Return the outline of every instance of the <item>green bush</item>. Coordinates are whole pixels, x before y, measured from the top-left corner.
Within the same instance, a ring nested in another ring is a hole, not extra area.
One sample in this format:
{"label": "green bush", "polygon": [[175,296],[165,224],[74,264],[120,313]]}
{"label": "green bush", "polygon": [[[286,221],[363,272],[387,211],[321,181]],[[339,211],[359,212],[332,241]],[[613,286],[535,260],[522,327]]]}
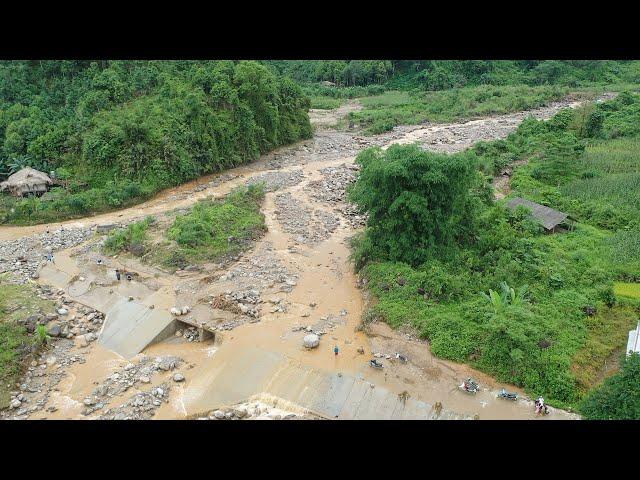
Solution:
{"label": "green bush", "polygon": [[43,345],[49,343],[47,342],[51,339],[47,332],[47,329],[45,325],[37,325],[36,330],[36,337],[38,342]]}
{"label": "green bush", "polygon": [[189,262],[214,261],[227,254],[237,252],[246,247],[248,241],[255,238],[266,230],[264,217],[260,211],[260,205],[264,195],[264,185],[258,184],[236,189],[222,200],[202,201],[196,204],[188,214],[177,217],[167,232],[167,238],[175,243],[163,252],[161,247],[153,256],[160,257],[160,262],[170,267],[183,266]]}
{"label": "green bush", "polygon": [[103,249],[107,254],[113,255],[124,251],[128,251],[140,255],[144,252],[144,248],[146,241],[147,230],[155,221],[154,217],[148,216],[144,220],[130,224],[127,228],[112,231],[104,242]]}
{"label": "green bush", "polygon": [[580,404],[580,410],[584,418],[594,420],[640,420],[640,385],[638,381],[640,373],[640,355],[635,353],[623,359],[620,373],[606,379],[602,385],[587,396]]}
{"label": "green bush", "polygon": [[356,160],[362,167],[359,177],[350,192],[350,199],[369,215],[367,236],[374,251],[383,252],[384,258],[416,265],[425,261],[438,247],[451,245],[455,241],[466,242],[473,233],[478,200],[471,192],[471,188],[481,188],[482,180],[476,173],[476,156],[470,153],[463,153],[449,156],[425,151],[416,146],[403,146],[395,145],[384,151],[377,149],[369,149],[359,154]]}

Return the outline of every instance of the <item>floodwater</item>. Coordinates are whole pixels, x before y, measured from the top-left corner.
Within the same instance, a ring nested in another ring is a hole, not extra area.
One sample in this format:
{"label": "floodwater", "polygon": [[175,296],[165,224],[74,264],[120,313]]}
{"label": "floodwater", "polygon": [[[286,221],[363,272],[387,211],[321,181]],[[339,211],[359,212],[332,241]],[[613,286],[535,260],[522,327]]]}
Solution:
{"label": "floodwater", "polygon": [[[512,402],[496,398],[497,391],[504,386],[510,391],[519,391],[514,387],[499,384],[489,377],[468,367],[432,357],[427,342],[416,340],[383,324],[373,324],[369,336],[358,329],[365,304],[350,261],[347,240],[356,232],[344,220],[325,240],[315,244],[296,244],[292,235],[285,232],[276,214],[275,195],[286,191],[303,204],[334,215],[333,206],[321,204],[310,197],[305,187],[309,182],[322,178],[321,168],[353,162],[353,157],[321,160],[282,167],[279,172],[301,167],[305,178],[300,184],[267,194],[263,207],[268,231],[245,256],[252,255],[266,244],[271,245],[276,256],[288,270],[298,275],[297,283],[290,293],[275,290],[261,293],[264,301],[277,295],[287,306],[286,312],[271,312],[264,307],[259,322],[243,324],[232,330],[218,333],[215,342],[191,343],[175,338],[148,346],[143,353],[149,356],[171,355],[183,358],[191,368],[184,371],[185,382],[172,385],[170,401],[157,410],[155,419],[180,419],[208,412],[219,407],[253,399],[275,403],[303,411],[305,406],[292,404],[287,397],[312,399],[318,382],[333,375],[367,382],[394,395],[406,392],[409,397],[432,405],[440,401],[444,409],[471,417],[476,415],[481,419],[534,419],[533,404],[526,399]],[[75,300],[103,311],[118,298],[131,296],[139,303],[166,310],[187,300],[193,305],[217,287],[206,283],[196,286],[188,295],[178,293],[185,282],[202,278],[203,274],[193,273],[187,278],[169,275],[131,260],[107,257],[103,266],[86,261],[86,256],[78,255],[79,247],[56,253],[56,262],[41,269],[39,281],[64,289]],[[205,186],[215,177],[207,177],[164,192],[144,204],[120,211],[63,223],[69,227],[112,222],[186,207],[209,195],[222,196],[258,172],[273,171],[264,160],[226,172],[229,179],[215,186]],[[82,399],[116,370],[130,361],[94,342],[89,348],[85,364],[74,364],[67,369],[67,376],[52,395],[49,404],[57,407],[57,412],[37,414],[41,418],[82,418]],[[307,351],[301,344],[306,331],[294,331],[295,327],[317,323],[325,317],[329,318],[318,348]],[[2,227],[0,239],[16,238],[54,228],[59,224],[28,227]],[[385,367],[382,371],[371,369],[367,363],[375,352],[392,355],[398,351],[410,359],[406,365],[392,359],[380,358]],[[477,379],[483,389],[476,395],[465,394],[456,387],[469,375]],[[130,282],[117,282],[113,274],[116,267],[139,274]],[[424,139],[425,131],[417,128],[394,142],[403,143]],[[548,419],[576,418],[572,414],[553,409]],[[135,388],[110,402],[110,407],[117,406],[136,392]],[[480,121],[448,125],[459,130],[469,123],[476,129]],[[146,389],[167,379],[162,375],[156,375]],[[328,114],[323,114],[321,124],[329,124]],[[333,346],[338,346],[340,354],[334,355]],[[317,377],[314,385],[305,382]],[[288,250],[295,243],[296,252]]]}

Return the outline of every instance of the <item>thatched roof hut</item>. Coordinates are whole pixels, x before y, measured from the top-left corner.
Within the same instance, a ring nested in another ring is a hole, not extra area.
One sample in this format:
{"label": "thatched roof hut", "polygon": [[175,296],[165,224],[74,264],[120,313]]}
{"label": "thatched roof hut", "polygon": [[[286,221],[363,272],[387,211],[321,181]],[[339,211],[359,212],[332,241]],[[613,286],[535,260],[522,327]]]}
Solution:
{"label": "thatched roof hut", "polygon": [[507,202],[507,207],[514,210],[519,206],[524,206],[531,210],[531,216],[541,224],[547,232],[555,232],[560,225],[567,222],[571,228],[573,225],[574,219],[567,214],[553,209],[522,198],[517,197]]}
{"label": "thatched roof hut", "polygon": [[0,191],[6,191],[15,196],[22,196],[30,194],[34,194],[39,195],[47,191],[48,187],[54,183],[52,179],[47,174],[29,167],[25,167],[12,175],[5,181],[0,184]]}

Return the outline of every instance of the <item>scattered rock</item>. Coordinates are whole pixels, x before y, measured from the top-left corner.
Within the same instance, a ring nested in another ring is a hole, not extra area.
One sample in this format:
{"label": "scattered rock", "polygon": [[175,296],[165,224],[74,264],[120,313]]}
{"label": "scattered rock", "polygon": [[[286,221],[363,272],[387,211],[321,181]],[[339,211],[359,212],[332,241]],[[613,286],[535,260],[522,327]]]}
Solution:
{"label": "scattered rock", "polygon": [[304,337],[303,342],[304,347],[310,349],[318,347],[320,340],[319,336],[315,334],[309,334]]}
{"label": "scattered rock", "polygon": [[57,337],[60,336],[62,330],[59,324],[55,323],[50,325],[47,331],[49,335],[53,337]]}

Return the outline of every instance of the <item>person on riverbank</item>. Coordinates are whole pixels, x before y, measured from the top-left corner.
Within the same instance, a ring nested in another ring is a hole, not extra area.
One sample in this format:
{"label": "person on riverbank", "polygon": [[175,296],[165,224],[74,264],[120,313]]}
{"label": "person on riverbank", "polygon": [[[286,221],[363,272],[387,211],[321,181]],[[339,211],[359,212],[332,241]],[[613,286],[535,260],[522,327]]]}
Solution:
{"label": "person on riverbank", "polygon": [[339,354],[339,349],[337,345],[334,348],[334,354],[337,358],[338,352]]}
{"label": "person on riverbank", "polygon": [[121,278],[121,276],[120,271],[117,269],[116,268],[115,273],[116,277],[119,282]]}
{"label": "person on riverbank", "polygon": [[52,252],[48,252],[47,255],[47,261],[52,263],[55,264],[55,262],[54,257]]}

